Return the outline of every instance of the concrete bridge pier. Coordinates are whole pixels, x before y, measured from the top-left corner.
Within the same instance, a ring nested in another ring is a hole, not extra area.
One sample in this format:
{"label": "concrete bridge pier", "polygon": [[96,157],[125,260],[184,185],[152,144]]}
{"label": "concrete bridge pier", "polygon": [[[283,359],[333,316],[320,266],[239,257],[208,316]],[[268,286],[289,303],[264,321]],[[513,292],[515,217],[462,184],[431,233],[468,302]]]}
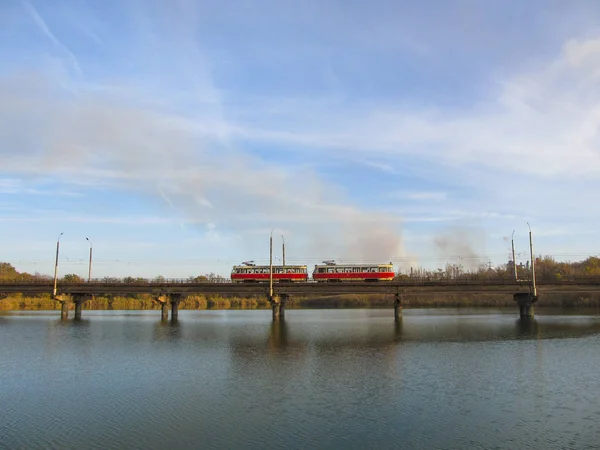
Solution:
{"label": "concrete bridge pier", "polygon": [[92,299],[93,297],[92,295],[82,294],[74,294],[72,299],[75,305],[75,310],[74,319],[77,320],[81,320],[82,314],[82,307],[84,302]]}
{"label": "concrete bridge pier", "polygon": [[[168,294],[169,300],[171,304],[171,320],[173,321],[177,321],[178,319],[178,315],[179,303],[183,300],[184,296],[183,294]],[[164,305],[162,314],[164,315]]]}
{"label": "concrete bridge pier", "polygon": [[53,300],[59,302],[61,305],[61,320],[64,320],[68,318],[69,305],[68,301],[71,299],[61,294],[53,296]]}
{"label": "concrete bridge pier", "polygon": [[515,293],[513,296],[514,300],[519,305],[520,319],[528,319],[534,317],[534,309],[533,305],[539,298],[531,293]]}
{"label": "concrete bridge pier", "polygon": [[272,316],[274,321],[284,319],[285,315],[285,305],[288,299],[289,295],[287,294],[281,294],[279,295],[274,295],[269,297],[269,301],[272,307]]}
{"label": "concrete bridge pier", "polygon": [[394,309],[394,317],[396,321],[400,320],[402,317],[402,294],[398,292],[395,294]]}
{"label": "concrete bridge pier", "polygon": [[153,295],[153,300],[161,305],[161,320],[165,322],[168,318],[168,297],[165,295]]}
{"label": "concrete bridge pier", "polygon": [[68,304],[66,301],[62,300],[61,302],[60,300],[61,306],[61,319],[66,319],[68,318],[68,314],[69,308]]}

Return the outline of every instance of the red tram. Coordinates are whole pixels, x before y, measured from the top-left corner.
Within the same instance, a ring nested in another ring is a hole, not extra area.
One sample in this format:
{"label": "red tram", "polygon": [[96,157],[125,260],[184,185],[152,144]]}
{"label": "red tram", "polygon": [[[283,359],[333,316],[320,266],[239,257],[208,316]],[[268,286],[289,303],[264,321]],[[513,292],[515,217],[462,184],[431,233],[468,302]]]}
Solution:
{"label": "red tram", "polygon": [[[231,277],[232,283],[264,282],[268,282],[270,277],[270,266],[257,266],[250,262],[246,262],[241,265],[232,267]],[[308,271],[306,265],[287,265],[285,266],[273,266],[273,282],[306,282],[308,279]]]}
{"label": "red tram", "polygon": [[338,265],[331,261],[324,261],[324,265],[316,265],[312,275],[313,280],[320,282],[348,282],[365,281],[370,282],[385,281],[389,281],[393,280],[395,275],[392,263],[388,264],[350,264]]}

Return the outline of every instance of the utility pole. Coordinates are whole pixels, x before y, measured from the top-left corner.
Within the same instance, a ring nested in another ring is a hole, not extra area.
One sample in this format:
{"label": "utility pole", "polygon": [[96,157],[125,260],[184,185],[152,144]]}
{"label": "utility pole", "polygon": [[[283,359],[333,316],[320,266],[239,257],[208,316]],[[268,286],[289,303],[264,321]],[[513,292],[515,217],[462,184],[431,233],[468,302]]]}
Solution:
{"label": "utility pole", "polygon": [[514,277],[515,281],[518,281],[518,277],[516,261],[515,256],[514,237],[515,230],[513,230],[512,235],[511,243],[512,247],[512,255],[513,267]]}
{"label": "utility pole", "polygon": [[534,297],[537,297],[536,279],[535,276],[535,259],[533,249],[531,228],[528,222],[527,223],[529,230],[530,249],[531,261],[531,268],[532,288],[532,292]]}
{"label": "utility pole", "polygon": [[53,297],[56,297],[57,291],[57,281],[58,267],[59,249],[59,245],[60,237],[65,233],[61,232],[57,240],[56,250],[55,265],[54,277],[53,290]]}
{"label": "utility pole", "polygon": [[285,242],[284,237],[285,236],[281,235],[282,239],[282,260],[283,270],[285,273]]}
{"label": "utility pole", "polygon": [[272,262],[273,258],[273,230],[271,231],[270,240],[270,260],[269,267],[270,265],[269,276],[269,300],[272,300],[273,296],[273,266]]}
{"label": "utility pole", "polygon": [[88,284],[91,280],[92,262],[92,242],[86,236],[86,239],[89,243],[90,247],[89,252],[89,258],[88,277]]}

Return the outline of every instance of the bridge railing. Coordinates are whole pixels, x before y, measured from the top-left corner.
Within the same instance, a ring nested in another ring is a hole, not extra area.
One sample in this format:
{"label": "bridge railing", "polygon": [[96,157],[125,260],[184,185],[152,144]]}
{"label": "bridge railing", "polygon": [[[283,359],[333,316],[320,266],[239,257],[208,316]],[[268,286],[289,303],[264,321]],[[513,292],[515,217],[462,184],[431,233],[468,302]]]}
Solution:
{"label": "bridge railing", "polygon": [[[487,277],[475,276],[445,277],[441,276],[431,277],[418,277],[402,276],[390,281],[382,281],[377,283],[390,283],[401,286],[465,285],[527,285],[532,282],[528,279],[522,279],[516,280],[506,277]],[[222,277],[170,278],[164,278],[160,277],[152,279],[127,277],[121,278],[106,277],[93,279],[89,281],[78,279],[58,279],[58,285],[81,284],[110,285],[171,285],[232,283],[231,279]],[[559,280],[536,280],[541,287],[545,284],[560,285],[593,284],[600,284],[600,276],[573,276],[571,277],[563,277]],[[6,279],[0,278],[0,284],[33,285],[51,285],[54,281],[48,277],[32,277],[30,278],[18,278]],[[308,283],[318,283],[309,278]]]}
{"label": "bridge railing", "polygon": [[[139,285],[158,284],[198,284],[205,283],[209,284],[222,283],[231,283],[230,279],[218,277],[212,278],[193,279],[185,278],[166,278],[144,279],[111,278],[101,278],[88,280],[68,279],[58,279],[57,283],[61,285],[70,284],[94,284],[98,285],[113,284]],[[0,284],[28,284],[37,285],[41,284],[45,285],[54,283],[52,279],[39,277],[41,278],[13,279],[4,279],[0,278]]]}

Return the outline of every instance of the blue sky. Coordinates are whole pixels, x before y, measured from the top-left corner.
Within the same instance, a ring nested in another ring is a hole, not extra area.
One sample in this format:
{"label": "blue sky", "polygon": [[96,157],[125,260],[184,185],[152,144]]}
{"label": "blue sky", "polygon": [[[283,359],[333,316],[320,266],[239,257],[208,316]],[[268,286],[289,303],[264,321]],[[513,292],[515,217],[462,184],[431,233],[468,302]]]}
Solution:
{"label": "blue sky", "polygon": [[6,0],[0,3],[0,224],[2,259],[22,270],[52,274],[56,239],[61,232],[60,272],[87,275],[88,236],[94,245],[94,275],[184,277],[211,272],[227,275],[232,265],[244,260],[268,261],[268,237],[272,229],[278,259],[283,234],[288,263],[314,264],[322,260],[394,262],[398,269],[507,262],[513,229],[519,261],[528,259],[527,221],[533,228],[536,253],[574,261],[600,252],[598,193],[600,185],[600,4],[596,1],[328,1],[114,1]]}

